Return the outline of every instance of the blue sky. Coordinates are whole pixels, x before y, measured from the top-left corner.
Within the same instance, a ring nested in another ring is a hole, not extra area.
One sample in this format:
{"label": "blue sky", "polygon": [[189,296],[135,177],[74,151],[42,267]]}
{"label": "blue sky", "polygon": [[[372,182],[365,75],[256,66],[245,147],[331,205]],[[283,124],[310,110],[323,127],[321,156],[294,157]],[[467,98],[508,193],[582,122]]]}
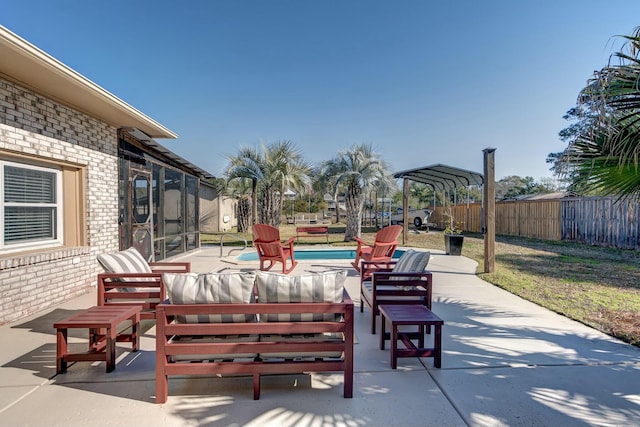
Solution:
{"label": "blue sky", "polygon": [[540,178],[552,176],[545,161],[548,153],[564,149],[557,133],[569,124],[562,118],[594,70],[602,68],[623,42],[613,36],[631,33],[640,23],[640,0],[538,0],[534,1],[492,0],[433,1],[323,0],[194,0],[190,1],[140,0],[93,2],[83,0],[0,0],[0,23],[180,135],[178,139],[157,141],[214,175],[221,176],[227,163],[226,156],[235,154],[240,147],[291,139],[309,161],[320,162],[356,144],[369,143],[389,164],[392,172],[439,163],[482,172],[482,149],[496,147],[496,179],[512,175]]}

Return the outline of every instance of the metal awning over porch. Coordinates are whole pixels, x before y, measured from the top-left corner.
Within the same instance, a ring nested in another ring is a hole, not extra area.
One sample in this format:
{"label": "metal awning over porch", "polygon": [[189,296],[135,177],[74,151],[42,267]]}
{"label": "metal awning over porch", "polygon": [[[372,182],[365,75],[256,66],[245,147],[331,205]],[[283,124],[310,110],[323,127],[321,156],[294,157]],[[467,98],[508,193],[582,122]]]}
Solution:
{"label": "metal awning over porch", "polygon": [[435,190],[445,191],[463,187],[474,186],[472,185],[482,186],[484,182],[483,174],[441,164],[434,165],[417,168],[394,173],[394,178],[401,178],[425,184],[430,186]]}

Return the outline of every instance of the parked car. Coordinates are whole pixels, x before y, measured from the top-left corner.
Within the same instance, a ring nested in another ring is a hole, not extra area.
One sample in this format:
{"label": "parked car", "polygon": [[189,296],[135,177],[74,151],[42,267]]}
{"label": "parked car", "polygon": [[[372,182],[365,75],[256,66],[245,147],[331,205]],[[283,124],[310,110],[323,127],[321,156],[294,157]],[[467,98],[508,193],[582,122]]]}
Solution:
{"label": "parked car", "polygon": [[[408,217],[408,222],[412,224],[417,228],[424,226],[428,227],[437,225],[434,223],[430,223],[429,219],[432,213],[431,209],[409,209],[407,217]],[[403,215],[403,208],[397,208],[397,213],[391,216],[391,224],[403,223],[404,218]]]}

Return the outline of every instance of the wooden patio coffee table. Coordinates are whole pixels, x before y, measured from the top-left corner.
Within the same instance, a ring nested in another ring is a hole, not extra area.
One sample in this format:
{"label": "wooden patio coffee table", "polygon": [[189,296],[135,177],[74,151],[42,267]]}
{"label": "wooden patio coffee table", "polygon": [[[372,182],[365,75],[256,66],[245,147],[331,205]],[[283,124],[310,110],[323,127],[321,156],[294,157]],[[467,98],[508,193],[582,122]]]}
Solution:
{"label": "wooden patio coffee table", "polygon": [[[392,370],[397,368],[397,358],[402,357],[434,357],[434,365],[437,369],[441,367],[441,327],[445,322],[424,306],[420,304],[411,305],[399,304],[398,305],[388,304],[379,306],[379,310],[381,315],[381,326],[379,346],[381,350],[384,350],[387,337],[385,330],[387,319],[391,324],[392,331],[389,336],[391,344],[391,352],[390,361]],[[434,348],[425,348],[424,343],[425,327],[435,326]],[[418,326],[418,332],[399,331],[398,327],[402,325]],[[405,347],[398,349],[398,340],[401,340]],[[418,339],[417,347],[410,339]]]}
{"label": "wooden patio coffee table", "polygon": [[[132,342],[132,351],[137,351],[139,347],[139,338],[140,306],[95,306],[71,316],[61,321],[54,323],[53,327],[57,329],[56,368],[58,374],[66,372],[68,362],[77,361],[106,361],[106,372],[115,370],[116,348],[116,341]],[[89,347],[87,352],[77,353],[68,353],[68,329],[75,328],[89,328]],[[117,325],[127,320],[131,320],[131,334],[118,334]]]}

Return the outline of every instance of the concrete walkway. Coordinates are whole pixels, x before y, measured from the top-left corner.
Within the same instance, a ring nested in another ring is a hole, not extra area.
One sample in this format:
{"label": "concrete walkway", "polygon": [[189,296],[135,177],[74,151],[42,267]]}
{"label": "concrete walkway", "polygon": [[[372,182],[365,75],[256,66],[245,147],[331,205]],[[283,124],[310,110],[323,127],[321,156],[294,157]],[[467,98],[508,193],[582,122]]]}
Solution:
{"label": "concrete walkway", "polygon": [[[427,268],[434,273],[434,312],[444,319],[442,369],[433,368],[433,359],[400,359],[397,371],[389,368],[389,350],[379,351],[376,335],[369,334],[369,312],[356,310],[355,382],[353,399],[342,399],[342,376],[335,374],[288,375],[265,377],[260,401],[252,401],[251,378],[171,378],[168,403],[159,406],[154,403],[154,324],[146,322],[141,351],[131,354],[126,343],[119,344],[117,369],[107,375],[104,363],[80,362],[70,366],[66,374],[55,375],[55,334],[52,324],[76,311],[96,304],[93,292],[43,313],[0,328],[0,426],[270,426],[527,426],[640,425],[640,350],[521,299],[475,277],[476,263],[464,257],[451,257],[434,252]],[[195,272],[254,269],[256,263],[235,263],[232,258],[220,260],[218,247],[186,255]],[[302,261],[293,274],[332,268],[349,269],[347,289],[355,301],[359,303],[358,278],[347,261]],[[72,341],[81,342],[79,334]]]}

